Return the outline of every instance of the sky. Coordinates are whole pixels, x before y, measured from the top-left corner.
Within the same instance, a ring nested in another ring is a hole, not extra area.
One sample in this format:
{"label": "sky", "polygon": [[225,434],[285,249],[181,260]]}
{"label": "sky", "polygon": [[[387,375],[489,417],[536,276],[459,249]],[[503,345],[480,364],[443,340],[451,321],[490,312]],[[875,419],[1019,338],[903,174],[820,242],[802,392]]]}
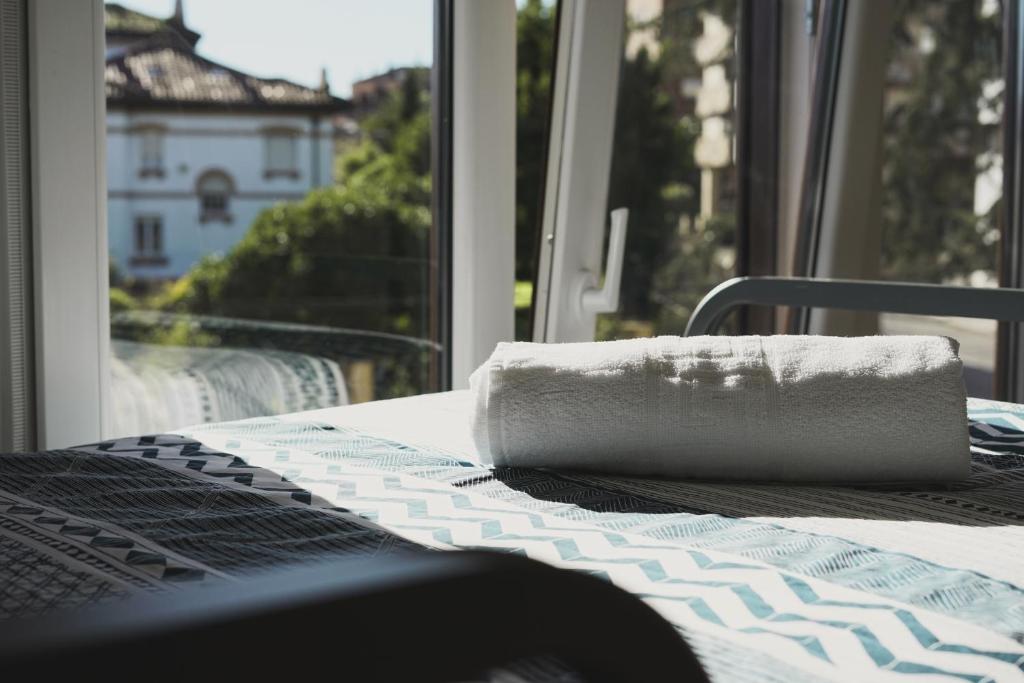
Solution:
{"label": "sky", "polygon": [[[433,45],[433,0],[184,0],[185,26],[203,35],[196,49],[202,56],[259,77],[281,77],[311,87],[319,85],[320,67],[326,67],[332,94],[344,97],[349,96],[352,82],[400,66],[431,65]],[[117,0],[121,5],[153,16],[166,17],[173,13],[174,0]]]}

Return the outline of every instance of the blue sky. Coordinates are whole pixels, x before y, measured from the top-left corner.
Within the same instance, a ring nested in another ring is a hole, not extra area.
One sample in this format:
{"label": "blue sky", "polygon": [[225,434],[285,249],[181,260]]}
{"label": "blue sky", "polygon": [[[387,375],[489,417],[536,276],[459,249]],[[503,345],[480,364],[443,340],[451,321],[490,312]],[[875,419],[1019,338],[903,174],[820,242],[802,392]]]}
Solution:
{"label": "blue sky", "polygon": [[[433,0],[184,0],[186,26],[203,35],[196,48],[203,56],[257,76],[285,78],[309,86],[318,85],[321,66],[327,67],[332,93],[341,96],[349,95],[351,82],[385,71],[394,66],[431,65],[433,44]],[[118,0],[119,4],[154,16],[165,17],[172,13],[175,0]]]}

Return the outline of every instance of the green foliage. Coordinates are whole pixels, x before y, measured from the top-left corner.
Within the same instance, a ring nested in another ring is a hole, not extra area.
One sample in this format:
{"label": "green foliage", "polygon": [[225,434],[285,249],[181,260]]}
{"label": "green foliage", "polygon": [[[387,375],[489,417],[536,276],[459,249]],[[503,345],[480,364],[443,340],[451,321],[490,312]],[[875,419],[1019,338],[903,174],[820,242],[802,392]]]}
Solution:
{"label": "green foliage", "polygon": [[693,144],[699,131],[696,122],[688,117],[679,119],[664,85],[665,67],[662,59],[654,59],[642,48],[634,59],[626,59],[623,63],[614,141],[612,170],[609,191],[609,209],[624,206],[631,210],[621,300],[621,316],[628,318],[650,319],[657,316],[660,306],[652,295],[656,274],[674,252],[681,217],[693,217],[697,211],[695,187],[699,186],[699,176],[693,162]]}
{"label": "green foliage", "polygon": [[733,274],[734,218],[730,211],[700,219],[700,172],[694,161],[694,146],[702,124],[681,99],[680,84],[700,77],[701,69],[693,55],[694,42],[703,30],[700,10],[716,13],[729,25],[735,26],[735,2],[721,1],[670,6],[672,10],[643,24],[629,25],[628,30],[654,31],[659,40],[653,53],[644,48],[624,59],[620,77],[608,209],[625,206],[631,209],[619,313],[598,318],[597,339],[680,333],[697,302],[709,289]]}
{"label": "green foliage", "polygon": [[385,185],[369,183],[317,190],[299,202],[281,204],[261,213],[243,239],[222,259],[207,257],[173,288],[164,306],[170,310],[241,318],[286,321],[386,332],[420,335],[426,321],[424,313],[425,251],[430,216],[426,208],[393,201]]}
{"label": "green foliage", "polygon": [[340,186],[315,190],[302,200],[277,205],[262,212],[239,243],[223,258],[207,257],[164,292],[157,305],[165,310],[241,318],[294,322],[423,336],[427,325],[427,242],[430,224],[430,132],[428,98],[415,72],[394,97],[363,124],[367,138],[340,162],[345,175]]}
{"label": "green foliage", "polygon": [[133,296],[123,289],[119,287],[111,285],[109,294],[110,302],[110,313],[116,313],[126,311],[135,310],[139,307],[139,303]]}
{"label": "green foliage", "polygon": [[544,5],[540,0],[528,0],[517,13],[516,169],[516,252],[515,271],[517,280],[532,280],[535,272],[540,235],[543,189],[547,159],[547,141],[550,112],[555,33],[555,7]]}
{"label": "green foliage", "polygon": [[984,150],[999,150],[1000,116],[981,121],[981,110],[1001,111],[1002,88],[985,88],[1002,77],[1002,13],[982,14],[983,0],[947,2],[900,0],[895,7],[895,28],[889,62],[898,64],[906,82],[890,86],[883,138],[882,275],[890,279],[935,282],[981,270],[996,271],[999,201],[980,219],[974,212],[975,178],[993,164],[995,157],[980,155]]}

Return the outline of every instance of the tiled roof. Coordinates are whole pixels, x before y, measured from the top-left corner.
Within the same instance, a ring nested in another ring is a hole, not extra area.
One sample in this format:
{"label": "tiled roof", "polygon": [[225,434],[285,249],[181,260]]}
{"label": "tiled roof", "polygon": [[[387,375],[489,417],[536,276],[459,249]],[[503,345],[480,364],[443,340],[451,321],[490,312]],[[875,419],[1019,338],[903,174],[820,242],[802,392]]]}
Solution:
{"label": "tiled roof", "polygon": [[347,109],[348,103],[324,90],[309,88],[281,79],[258,78],[226,67],[199,56],[181,40],[167,34],[156,34],[151,38],[107,59],[105,77],[107,103],[111,108],[152,107],[176,109],[191,108],[220,109],[290,110],[335,112]]}
{"label": "tiled roof", "polygon": [[106,35],[124,39],[137,38],[145,38],[160,32],[171,31],[180,35],[189,45],[193,46],[198,42],[200,35],[184,26],[173,18],[163,19],[129,9],[117,3],[104,3]]}

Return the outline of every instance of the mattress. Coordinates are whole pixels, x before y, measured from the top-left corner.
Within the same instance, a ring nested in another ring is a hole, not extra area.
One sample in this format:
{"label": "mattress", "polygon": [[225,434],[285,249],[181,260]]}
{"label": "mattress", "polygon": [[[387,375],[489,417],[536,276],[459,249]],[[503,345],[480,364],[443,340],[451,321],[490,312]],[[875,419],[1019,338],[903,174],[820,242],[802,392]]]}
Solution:
{"label": "mattress", "polygon": [[468,393],[449,393],[193,427],[176,434],[121,438],[58,452],[0,456],[0,617],[29,615],[185,586],[235,580],[261,568],[344,555],[395,555],[423,549],[489,549],[516,553],[608,579],[646,600],[686,637],[714,681],[1024,681],[1024,406],[971,399],[972,477],[945,487],[826,487],[678,482],[482,466],[473,452],[468,423]]}

